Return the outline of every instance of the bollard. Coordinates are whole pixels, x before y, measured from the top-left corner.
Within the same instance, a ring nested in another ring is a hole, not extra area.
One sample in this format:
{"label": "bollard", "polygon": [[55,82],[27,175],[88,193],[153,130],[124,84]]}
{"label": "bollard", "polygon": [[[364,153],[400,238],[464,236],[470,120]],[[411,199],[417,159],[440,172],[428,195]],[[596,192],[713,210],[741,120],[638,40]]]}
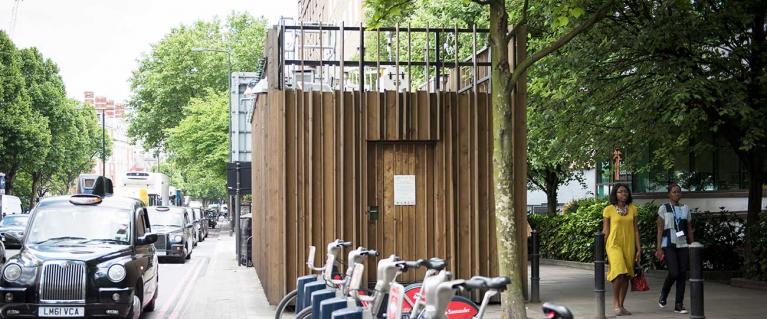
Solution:
{"label": "bollard", "polygon": [[595,287],[594,291],[596,296],[596,318],[602,319],[606,318],[605,315],[605,247],[604,234],[598,231],[595,235],[594,265]]}
{"label": "bollard", "polygon": [[531,259],[531,302],[536,303],[540,302],[539,293],[540,274],[539,257],[539,235],[536,230],[532,230],[530,238],[531,242],[531,251],[530,255]]}
{"label": "bollard", "polygon": [[703,252],[704,245],[698,242],[694,242],[689,246],[690,258],[690,291],[691,307],[690,318],[699,319],[705,318],[704,311],[704,282],[702,270]]}

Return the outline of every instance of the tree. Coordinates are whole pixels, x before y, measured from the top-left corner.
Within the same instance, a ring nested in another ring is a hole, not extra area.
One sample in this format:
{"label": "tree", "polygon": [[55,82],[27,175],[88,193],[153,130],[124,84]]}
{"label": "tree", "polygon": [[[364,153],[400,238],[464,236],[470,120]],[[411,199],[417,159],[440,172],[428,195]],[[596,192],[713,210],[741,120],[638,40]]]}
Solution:
{"label": "tree", "polygon": [[183,25],[173,29],[159,42],[153,45],[150,53],[140,58],[138,69],[134,70],[130,81],[133,94],[128,104],[134,111],[130,118],[129,135],[135,139],[142,140],[145,147],[151,149],[162,147],[168,136],[165,129],[175,127],[184,117],[183,109],[192,98],[204,97],[208,88],[223,92],[227,90],[228,69],[226,53],[214,52],[192,52],[192,48],[205,48],[232,51],[233,71],[255,71],[265,43],[266,23],[265,18],[255,18],[245,13],[235,13],[228,17],[224,26],[218,18],[208,21],[198,21],[189,26]]}
{"label": "tree", "polygon": [[169,137],[167,146],[170,152],[173,166],[182,180],[180,185],[191,197],[203,199],[217,199],[226,197],[226,164],[228,157],[228,111],[227,96],[222,93],[209,89],[205,98],[193,98],[185,109],[185,117],[176,128],[166,129]]}
{"label": "tree", "polygon": [[[501,298],[505,316],[512,318],[526,318],[526,312],[522,295],[520,270],[522,264],[518,251],[517,219],[514,210],[513,182],[515,178],[527,178],[514,175],[513,167],[514,161],[512,145],[512,95],[519,79],[524,78],[525,71],[533,64],[567,44],[577,35],[584,32],[604,17],[612,6],[612,0],[595,2],[557,1],[538,3],[531,8],[526,0],[522,4],[518,1],[494,0],[471,0],[478,4],[486,5],[490,15],[490,35],[489,40],[492,53],[492,86],[494,143],[493,166],[495,184],[496,218],[500,271],[501,275],[511,276],[512,281],[511,286]],[[530,40],[532,46],[538,50],[529,55],[512,69],[509,59],[509,46],[516,36],[527,37],[528,24],[535,33],[549,29],[535,40]],[[376,22],[390,14],[400,14],[417,0],[367,0],[366,5],[375,12],[371,15]],[[570,26],[570,20],[577,21],[574,27]],[[511,22],[516,22],[513,29],[509,28]],[[594,12],[586,16],[583,11]]]}
{"label": "tree", "polygon": [[47,135],[51,137],[45,157],[35,161],[27,161],[21,168],[30,174],[31,180],[31,194],[29,208],[34,206],[38,196],[45,194],[44,187],[52,178],[57,171],[59,166],[66,162],[68,154],[64,152],[63,144],[68,143],[70,137],[66,132],[74,115],[66,108],[65,99],[65,90],[63,82],[58,73],[58,68],[52,60],[43,58],[42,54],[35,48],[20,50],[22,63],[21,70],[25,80],[27,90],[30,97],[32,109],[48,121],[48,128]]}
{"label": "tree", "polygon": [[[767,132],[763,123],[767,122],[767,43],[765,25],[767,6],[764,1],[753,0],[735,1],[673,2],[648,0],[630,0],[613,16],[597,27],[598,31],[577,40],[565,61],[569,61],[571,69],[577,70],[581,87],[579,99],[583,102],[570,104],[569,112],[602,124],[601,134],[610,133],[614,141],[639,154],[652,150],[650,163],[670,168],[674,160],[668,154],[701,150],[711,146],[711,141],[697,137],[703,135],[717,135],[723,138],[749,171],[749,193],[745,252],[747,265],[751,256],[751,241],[758,237],[759,213],[763,206],[762,200],[765,160],[767,149]],[[598,128],[582,127],[580,131],[592,131],[592,136],[599,136]]]}
{"label": "tree", "polygon": [[46,157],[51,137],[48,130],[48,123],[47,119],[32,109],[26,81],[22,69],[23,63],[21,55],[4,31],[0,31],[0,155],[0,171],[6,172],[6,190],[7,194],[13,194],[14,182],[17,174],[23,165],[34,165],[41,162]]}

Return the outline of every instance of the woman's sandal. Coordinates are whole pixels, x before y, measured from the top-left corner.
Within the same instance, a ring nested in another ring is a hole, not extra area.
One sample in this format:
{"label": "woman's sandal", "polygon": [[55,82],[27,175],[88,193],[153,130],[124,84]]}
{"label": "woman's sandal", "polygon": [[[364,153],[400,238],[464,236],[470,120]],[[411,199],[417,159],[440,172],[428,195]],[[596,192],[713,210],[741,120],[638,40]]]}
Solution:
{"label": "woman's sandal", "polygon": [[624,315],[623,310],[622,308],[618,307],[614,308],[615,317],[616,316],[622,316]]}
{"label": "woman's sandal", "polygon": [[624,308],[621,308],[621,311],[622,315],[631,315],[633,314]]}

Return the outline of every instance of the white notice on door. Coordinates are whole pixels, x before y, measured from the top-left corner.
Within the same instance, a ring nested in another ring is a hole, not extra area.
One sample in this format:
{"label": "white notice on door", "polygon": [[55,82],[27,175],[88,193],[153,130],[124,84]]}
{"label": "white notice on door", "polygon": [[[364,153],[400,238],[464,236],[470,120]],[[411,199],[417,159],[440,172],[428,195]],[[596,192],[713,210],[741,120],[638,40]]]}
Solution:
{"label": "white notice on door", "polygon": [[416,175],[394,175],[394,204],[401,206],[410,206],[415,205],[416,197]]}

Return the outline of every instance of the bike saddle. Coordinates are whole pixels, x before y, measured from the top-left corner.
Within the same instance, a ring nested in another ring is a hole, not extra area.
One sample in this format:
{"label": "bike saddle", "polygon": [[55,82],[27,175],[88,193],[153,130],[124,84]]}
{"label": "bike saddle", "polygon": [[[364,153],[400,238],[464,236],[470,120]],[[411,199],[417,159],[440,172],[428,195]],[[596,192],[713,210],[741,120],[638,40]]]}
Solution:
{"label": "bike saddle", "polygon": [[427,260],[422,260],[421,265],[428,269],[439,271],[442,270],[446,267],[446,263],[444,259],[436,258],[438,257],[434,257]]}
{"label": "bike saddle", "polygon": [[482,289],[486,287],[485,281],[480,279],[474,278],[467,280],[463,283],[463,287],[469,290],[474,289]]}
{"label": "bike saddle", "polygon": [[493,289],[501,291],[505,290],[507,286],[511,281],[509,277],[502,276],[498,277],[493,277],[475,276],[470,279],[470,281],[481,281],[484,285],[485,288]]}
{"label": "bike saddle", "polygon": [[413,261],[399,261],[396,265],[399,269],[400,271],[405,272],[409,269],[413,268],[417,268],[421,267],[421,263],[424,261],[421,259]]}
{"label": "bike saddle", "polygon": [[570,310],[566,307],[546,302],[542,306],[543,311],[547,319],[574,319],[573,315]]}

